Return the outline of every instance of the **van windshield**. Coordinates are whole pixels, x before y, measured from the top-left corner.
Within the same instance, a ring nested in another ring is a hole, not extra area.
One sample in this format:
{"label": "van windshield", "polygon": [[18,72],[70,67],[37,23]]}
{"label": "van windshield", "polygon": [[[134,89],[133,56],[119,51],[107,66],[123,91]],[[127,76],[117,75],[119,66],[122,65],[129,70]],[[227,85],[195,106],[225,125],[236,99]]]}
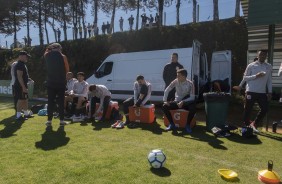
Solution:
{"label": "van windshield", "polygon": [[107,62],[105,63],[99,68],[95,74],[96,77],[99,78],[103,77],[104,76],[108,75],[112,73],[113,62]]}

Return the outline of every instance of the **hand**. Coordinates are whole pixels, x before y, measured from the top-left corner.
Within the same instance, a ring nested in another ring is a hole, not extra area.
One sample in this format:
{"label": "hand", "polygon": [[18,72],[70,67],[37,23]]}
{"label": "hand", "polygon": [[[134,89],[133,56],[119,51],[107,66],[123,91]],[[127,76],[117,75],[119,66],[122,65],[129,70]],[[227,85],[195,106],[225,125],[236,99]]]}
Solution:
{"label": "hand", "polygon": [[270,93],[267,94],[268,101],[270,101],[272,98],[272,94]]}
{"label": "hand", "polygon": [[240,91],[241,89],[241,87],[239,86],[233,86],[233,89],[237,91]]}
{"label": "hand", "polygon": [[168,102],[164,102],[164,105],[170,106],[170,103]]}
{"label": "hand", "polygon": [[28,93],[28,89],[26,88],[24,88],[22,89],[23,93]]}
{"label": "hand", "polygon": [[183,104],[183,101],[179,101],[181,102],[177,103],[178,107],[181,108],[182,108]]}
{"label": "hand", "polygon": [[265,76],[266,72],[260,71],[262,72],[260,72],[256,74],[256,78],[259,78]]}

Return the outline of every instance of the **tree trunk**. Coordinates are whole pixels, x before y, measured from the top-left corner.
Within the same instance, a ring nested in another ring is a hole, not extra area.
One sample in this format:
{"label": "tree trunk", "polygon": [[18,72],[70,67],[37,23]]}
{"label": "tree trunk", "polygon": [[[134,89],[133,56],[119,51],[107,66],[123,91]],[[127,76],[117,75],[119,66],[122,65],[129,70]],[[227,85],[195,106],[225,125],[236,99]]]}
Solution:
{"label": "tree trunk", "polygon": [[213,11],[214,9],[213,16],[214,20],[217,21],[219,20],[219,15],[218,4],[218,0],[213,0]]}
{"label": "tree trunk", "polygon": [[31,47],[30,46],[32,45],[28,44],[31,42],[29,42],[30,38],[30,25],[29,27],[30,21],[30,10],[29,12],[30,6],[30,1],[28,0],[27,3],[28,1],[27,6],[26,16],[27,24],[27,46]]}
{"label": "tree trunk", "polygon": [[97,24],[98,20],[97,22],[98,18],[98,0],[94,0],[94,24],[95,22],[97,26]]}
{"label": "tree trunk", "polygon": [[67,41],[67,29],[66,16],[64,6],[62,7],[63,21],[63,26],[64,36],[64,40]]}
{"label": "tree trunk", "polygon": [[179,13],[180,5],[181,1],[180,3],[181,0],[177,0],[176,7],[176,25],[179,26],[180,24],[179,15],[180,11]]}
{"label": "tree trunk", "polygon": [[235,12],[235,16],[236,18],[240,17],[240,0],[236,0],[236,5]]}
{"label": "tree trunk", "polygon": [[48,17],[47,19],[46,7],[44,7],[44,20],[45,32],[46,36],[47,44],[49,44],[49,37],[47,27],[47,21]]}
{"label": "tree trunk", "polygon": [[197,8],[197,0],[193,0],[193,23],[197,23],[196,22],[197,17],[196,19]]}
{"label": "tree trunk", "polygon": [[111,19],[110,32],[111,33],[115,32],[114,31],[114,25],[115,15],[116,7],[117,3],[116,5],[116,0],[113,0],[113,10]]}
{"label": "tree trunk", "polygon": [[159,15],[159,26],[160,28],[163,24],[163,14],[164,0],[158,0],[159,8],[158,7]]}
{"label": "tree trunk", "polygon": [[42,6],[41,8],[42,4],[42,0],[38,0],[38,6],[39,4],[38,11],[39,11],[38,18],[39,35],[40,44],[41,46],[44,45],[44,42],[42,28]]}
{"label": "tree trunk", "polygon": [[17,48],[18,47],[17,42],[17,27],[16,29],[17,23],[16,12],[14,9],[13,14],[13,20],[14,34],[14,48]]}
{"label": "tree trunk", "polygon": [[138,30],[139,24],[139,12],[140,6],[140,2],[141,1],[137,0],[137,8],[136,21],[136,30]]}
{"label": "tree trunk", "polygon": [[55,42],[57,42],[57,32],[55,28],[55,17],[54,19],[55,15],[55,5],[53,2],[53,8],[52,6],[53,12],[52,10],[53,14],[52,25],[51,24],[54,34],[55,38]]}
{"label": "tree trunk", "polygon": [[88,37],[87,36],[87,31],[85,31],[86,27],[85,22],[85,16],[84,7],[83,0],[81,0],[81,4],[82,18],[82,26],[84,38]]}

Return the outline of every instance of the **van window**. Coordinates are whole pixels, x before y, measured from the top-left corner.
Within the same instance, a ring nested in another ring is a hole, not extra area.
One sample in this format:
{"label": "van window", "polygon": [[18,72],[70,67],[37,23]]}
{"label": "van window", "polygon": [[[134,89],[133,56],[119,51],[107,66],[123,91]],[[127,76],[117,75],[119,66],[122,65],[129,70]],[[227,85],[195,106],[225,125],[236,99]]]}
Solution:
{"label": "van window", "polygon": [[105,76],[111,74],[113,65],[113,62],[107,62],[103,64],[97,71],[95,75],[97,78],[100,78]]}

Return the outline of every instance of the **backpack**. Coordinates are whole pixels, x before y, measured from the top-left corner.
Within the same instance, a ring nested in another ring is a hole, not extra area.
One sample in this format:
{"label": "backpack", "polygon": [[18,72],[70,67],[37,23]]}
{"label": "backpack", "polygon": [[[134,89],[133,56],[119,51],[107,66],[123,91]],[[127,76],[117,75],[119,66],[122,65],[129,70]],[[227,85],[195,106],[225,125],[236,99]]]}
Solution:
{"label": "backpack", "polygon": [[44,109],[45,105],[46,104],[38,104],[36,105],[32,105],[31,110],[33,114],[36,114],[40,111],[38,110]]}

